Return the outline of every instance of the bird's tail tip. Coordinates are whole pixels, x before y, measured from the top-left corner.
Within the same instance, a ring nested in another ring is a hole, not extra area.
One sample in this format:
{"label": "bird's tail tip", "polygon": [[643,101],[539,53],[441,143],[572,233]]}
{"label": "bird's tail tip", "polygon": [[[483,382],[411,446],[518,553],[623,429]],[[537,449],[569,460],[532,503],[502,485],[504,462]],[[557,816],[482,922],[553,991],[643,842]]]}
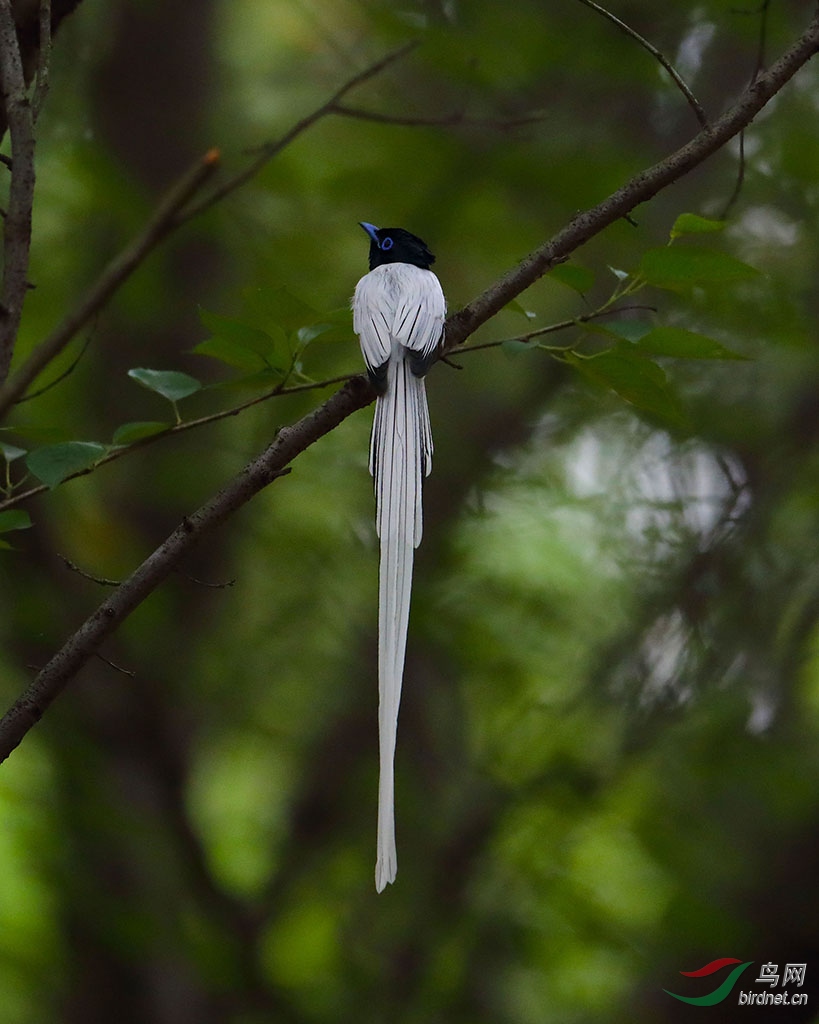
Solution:
{"label": "bird's tail tip", "polygon": [[378,893],[382,892],[388,884],[394,883],[397,872],[397,859],[394,853],[392,855],[384,856],[379,855],[376,865],[375,874],[375,886]]}

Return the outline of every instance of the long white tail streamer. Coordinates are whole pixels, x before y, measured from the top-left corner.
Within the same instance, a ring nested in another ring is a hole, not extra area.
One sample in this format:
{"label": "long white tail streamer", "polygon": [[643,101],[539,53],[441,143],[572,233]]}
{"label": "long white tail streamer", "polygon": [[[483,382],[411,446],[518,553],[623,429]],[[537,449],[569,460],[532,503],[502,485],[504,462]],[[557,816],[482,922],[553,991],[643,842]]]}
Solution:
{"label": "long white tail streamer", "polygon": [[433,447],[424,380],[412,372],[433,353],[441,337],[446,304],[438,279],[430,270],[404,263],[391,263],[377,267],[359,281],[353,301],[354,325],[368,369],[381,390],[377,400],[370,447],[370,471],[373,475],[376,500],[376,527],[380,542],[379,593],[379,736],[380,768],[375,883],[379,893],[396,878],[397,866],[394,811],[394,759],[408,625],[414,551],[422,537],[422,480],[431,470]]}
{"label": "long white tail streamer", "polygon": [[379,892],[395,879],[397,868],[394,817],[394,757],[410,604],[414,549],[420,542],[422,534],[422,478],[431,470],[432,444],[424,382],[412,374],[405,357],[389,362],[387,390],[377,401],[371,443],[370,470],[374,478],[376,501],[376,526],[380,541],[379,590],[379,722],[380,768],[377,839],[376,887]]}

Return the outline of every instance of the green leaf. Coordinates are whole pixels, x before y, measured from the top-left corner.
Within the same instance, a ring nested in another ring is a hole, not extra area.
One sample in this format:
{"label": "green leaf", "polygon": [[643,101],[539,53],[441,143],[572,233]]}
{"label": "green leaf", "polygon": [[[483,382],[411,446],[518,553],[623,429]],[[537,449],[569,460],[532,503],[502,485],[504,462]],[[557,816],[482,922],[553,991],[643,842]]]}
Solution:
{"label": "green leaf", "polygon": [[650,321],[642,320],[617,319],[603,324],[596,324],[606,333],[624,341],[637,342],[653,330],[653,325]]}
{"label": "green leaf", "polygon": [[660,326],[654,328],[638,339],[634,339],[640,351],[650,355],[694,359],[720,359],[743,360],[747,358],[727,348],[715,340],[702,334],[671,326]]}
{"label": "green leaf", "polygon": [[148,437],[163,433],[171,427],[169,423],[157,421],[136,421],[121,425],[115,432],[112,439],[113,444],[119,446],[127,446]]}
{"label": "green leaf", "polygon": [[303,347],[310,343],[317,338],[332,332],[338,332],[340,327],[336,324],[325,322],[317,322],[317,323],[299,328],[296,332],[296,337],[300,347]]}
{"label": "green leaf", "polygon": [[535,319],[537,314],[531,311],[526,309],[518,299],[512,299],[506,304],[504,308],[521,316],[528,320]]}
{"label": "green leaf", "polygon": [[214,336],[228,340],[243,348],[261,355],[265,354],[273,346],[274,340],[267,331],[254,327],[234,318],[208,311],[199,306],[198,313],[200,321],[207,330]]}
{"label": "green leaf", "polygon": [[265,368],[259,371],[234,377],[209,385],[209,390],[246,392],[263,391],[271,390],[281,384],[283,376],[282,372]]}
{"label": "green leaf", "polygon": [[32,525],[32,521],[27,511],[16,509],[0,512],[0,533],[3,533],[16,530],[29,529]]}
{"label": "green leaf", "polygon": [[274,326],[288,334],[300,327],[315,321],[319,318],[318,312],[283,286],[274,288],[248,288],[243,294],[246,319],[268,333]]}
{"label": "green leaf", "polygon": [[2,442],[0,442],[0,453],[8,464],[25,455],[27,450],[13,445]]}
{"label": "green leaf", "polygon": [[346,328],[348,332],[352,332],[352,308],[347,304],[346,306],[338,307],[323,313],[317,318],[324,322],[331,323],[338,327]]}
{"label": "green leaf", "polygon": [[291,349],[285,329],[271,322],[265,330],[237,319],[199,309],[200,322],[212,332],[212,336],[194,347],[193,352],[212,357],[244,371],[257,371],[270,366],[284,372],[291,363]]}
{"label": "green leaf", "polygon": [[676,219],[670,233],[671,241],[686,234],[698,234],[715,232],[723,230],[726,224],[724,220],[709,219],[696,214],[688,213],[682,213]]}
{"label": "green leaf", "polygon": [[133,368],[128,371],[127,375],[149,390],[159,394],[170,402],[174,403],[199,391],[202,386],[200,382],[187,374],[177,371],[165,371],[141,368]]}
{"label": "green leaf", "polygon": [[280,327],[272,325],[272,331],[261,329],[234,318],[207,311],[199,307],[200,320],[213,336],[234,345],[239,348],[263,357],[270,353],[285,337],[285,331]]}
{"label": "green leaf", "polygon": [[507,356],[516,356],[524,352],[537,351],[537,347],[519,339],[510,339],[505,341],[501,342],[500,348]]}
{"label": "green leaf", "polygon": [[222,337],[211,337],[197,344],[190,350],[194,353],[216,359],[234,368],[247,372],[257,371],[263,368],[266,364],[264,357],[257,353]]}
{"label": "green leaf", "polygon": [[686,417],[679,399],[671,388],[662,367],[628,347],[624,346],[608,350],[590,357],[582,357],[573,352],[566,355],[566,361],[588,379],[613,391],[631,405],[673,427],[685,427]]}
{"label": "green leaf", "polygon": [[63,428],[52,426],[43,426],[31,424],[17,424],[12,427],[1,427],[0,431],[17,435],[43,444],[60,442],[68,439],[67,431]]}
{"label": "green leaf", "polygon": [[32,451],[26,458],[27,467],[40,481],[50,487],[54,487],[65,479],[90,467],[107,452],[105,446],[90,442],[69,442],[43,447]]}
{"label": "green leaf", "polygon": [[755,268],[731,256],[718,251],[690,246],[679,246],[648,250],[642,257],[640,269],[647,282],[657,287],[671,289],[706,283],[722,283],[751,278],[759,273]]}
{"label": "green leaf", "polygon": [[594,272],[588,268],[574,263],[560,263],[550,270],[548,274],[548,279],[557,281],[583,295],[593,286],[595,278]]}

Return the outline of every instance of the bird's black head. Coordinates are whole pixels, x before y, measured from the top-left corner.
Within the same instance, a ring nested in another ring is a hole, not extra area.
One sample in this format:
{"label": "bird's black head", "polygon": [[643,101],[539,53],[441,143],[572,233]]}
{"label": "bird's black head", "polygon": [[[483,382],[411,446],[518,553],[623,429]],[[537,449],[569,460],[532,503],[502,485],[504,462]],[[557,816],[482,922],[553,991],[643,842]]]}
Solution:
{"label": "bird's black head", "polygon": [[401,228],[378,228],[366,222],[360,222],[360,226],[365,230],[370,237],[369,264],[370,270],[387,263],[405,263],[428,270],[436,258],[420,238]]}

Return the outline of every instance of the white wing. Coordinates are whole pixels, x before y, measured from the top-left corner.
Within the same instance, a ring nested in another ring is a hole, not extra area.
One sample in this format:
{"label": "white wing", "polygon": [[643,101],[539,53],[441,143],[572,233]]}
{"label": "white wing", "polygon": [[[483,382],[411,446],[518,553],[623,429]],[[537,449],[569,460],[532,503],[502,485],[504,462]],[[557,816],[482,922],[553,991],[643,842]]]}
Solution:
{"label": "white wing", "polygon": [[396,345],[401,345],[417,353],[423,358],[431,355],[441,338],[447,302],[435,273],[407,264],[395,263],[380,266],[366,275],[358,282],[353,300],[353,329],[359,337],[363,356],[368,369],[374,371],[383,366],[390,357]]}
{"label": "white wing", "polygon": [[446,307],[446,302],[439,282],[434,272],[407,265],[397,264],[404,270],[393,322],[393,337],[403,345],[425,357],[431,355],[441,338]]}
{"label": "white wing", "polygon": [[356,287],[352,305],[353,313],[353,329],[359,337],[362,353],[368,370],[375,371],[386,363],[390,356],[392,344],[391,335],[393,312],[392,303],[386,288],[382,266],[361,278]]}

